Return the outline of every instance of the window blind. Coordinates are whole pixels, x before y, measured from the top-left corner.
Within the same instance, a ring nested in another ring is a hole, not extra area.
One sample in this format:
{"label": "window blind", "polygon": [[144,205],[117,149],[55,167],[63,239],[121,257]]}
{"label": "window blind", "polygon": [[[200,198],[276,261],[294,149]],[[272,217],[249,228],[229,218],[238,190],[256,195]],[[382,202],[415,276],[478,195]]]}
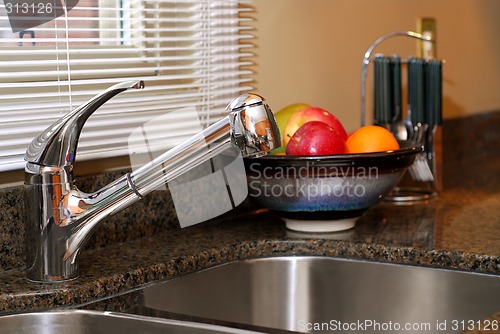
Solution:
{"label": "window blind", "polygon": [[[11,29],[6,6],[0,1],[0,172],[24,168],[24,152],[33,138],[64,114],[115,83],[131,80],[145,80],[145,90],[122,93],[104,104],[87,122],[82,133],[76,160],[84,160],[127,155],[127,139],[133,130],[149,120],[166,113],[188,107],[196,108],[204,127],[227,115],[224,108],[235,95],[251,90],[251,39],[252,9],[249,0],[80,0],[76,6],[62,16],[41,25],[14,34]],[[172,137],[185,137],[200,126],[177,113],[167,133]]]}

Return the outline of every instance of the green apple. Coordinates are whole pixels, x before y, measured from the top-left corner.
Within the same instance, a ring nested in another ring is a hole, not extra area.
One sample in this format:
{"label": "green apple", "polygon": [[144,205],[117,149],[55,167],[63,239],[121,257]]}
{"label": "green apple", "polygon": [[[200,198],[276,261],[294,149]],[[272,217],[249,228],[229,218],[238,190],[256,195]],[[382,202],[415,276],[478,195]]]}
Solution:
{"label": "green apple", "polygon": [[285,132],[285,127],[288,121],[292,115],[301,110],[310,106],[304,103],[295,103],[287,106],[283,108],[274,114],[281,136],[281,146],[271,151],[271,154],[284,154],[285,152],[284,136]]}
{"label": "green apple", "polygon": [[326,110],[318,107],[311,106],[307,108],[302,109],[292,115],[287,122],[287,123],[283,132],[280,132],[286,146],[296,131],[303,125],[308,122],[313,121],[320,121],[325,123],[329,125],[342,136],[345,141],[347,138],[347,134],[343,126],[336,116],[335,116]]}

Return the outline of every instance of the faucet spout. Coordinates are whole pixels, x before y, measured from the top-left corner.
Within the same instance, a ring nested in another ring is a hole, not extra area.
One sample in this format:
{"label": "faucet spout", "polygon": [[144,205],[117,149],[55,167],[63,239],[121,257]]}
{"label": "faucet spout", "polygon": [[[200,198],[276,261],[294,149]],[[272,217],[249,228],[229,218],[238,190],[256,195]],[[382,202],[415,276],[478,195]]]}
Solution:
{"label": "faucet spout", "polygon": [[270,108],[261,96],[254,94],[244,94],[233,100],[227,107],[228,115],[179,145],[169,150],[142,167],[117,179],[96,192],[88,194],[81,191],[74,186],[73,165],[80,133],[85,122],[92,113],[110,98],[125,90],[143,88],[145,83],[138,81],[115,85],[65,116],[35,138],[26,153],[25,182],[27,275],[29,280],[37,282],[58,282],[76,278],[78,274],[78,257],[81,249],[97,226],[107,217],[122,210],[136,202],[163,184],[206,161],[231,146],[236,146],[244,156],[261,156],[280,145],[279,130]]}

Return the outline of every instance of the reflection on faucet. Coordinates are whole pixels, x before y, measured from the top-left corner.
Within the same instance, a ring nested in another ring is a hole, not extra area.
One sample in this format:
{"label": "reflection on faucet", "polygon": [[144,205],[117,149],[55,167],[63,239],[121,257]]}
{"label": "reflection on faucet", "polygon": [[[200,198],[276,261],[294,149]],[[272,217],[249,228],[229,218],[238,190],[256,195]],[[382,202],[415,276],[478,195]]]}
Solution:
{"label": "reflection on faucet", "polygon": [[80,250],[88,238],[103,219],[126,208],[168,181],[206,161],[231,146],[235,146],[241,150],[243,156],[262,156],[280,144],[279,132],[273,114],[263,98],[255,94],[244,94],[234,99],[226,109],[229,115],[143,166],[114,181],[96,192],[88,194],[77,189],[74,184],[73,168],[79,137],[86,120],[105,102],[119,93],[131,89],[143,89],[144,85],[143,81],[119,83],[105,91],[63,117],[34,139],[26,151],[25,184],[26,218],[27,274],[29,280],[40,282],[57,282],[76,278],[78,274],[78,257]]}

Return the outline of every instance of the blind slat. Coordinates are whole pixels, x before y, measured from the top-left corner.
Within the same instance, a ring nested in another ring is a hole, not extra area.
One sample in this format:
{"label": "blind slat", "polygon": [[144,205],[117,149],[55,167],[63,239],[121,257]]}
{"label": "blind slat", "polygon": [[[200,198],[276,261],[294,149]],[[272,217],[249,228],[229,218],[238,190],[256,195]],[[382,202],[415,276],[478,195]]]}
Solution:
{"label": "blind slat", "polygon": [[[111,121],[115,121],[117,115],[121,117],[126,117],[128,113],[133,113],[137,112],[142,113],[148,112],[149,113],[159,110],[165,112],[168,110],[182,107],[189,101],[196,99],[202,99],[205,95],[198,93],[186,94],[180,97],[170,98],[167,96],[154,96],[157,98],[144,102],[138,96],[137,100],[131,100],[119,101],[120,103],[111,104],[108,106],[103,106],[95,115],[113,115]],[[3,135],[8,134],[15,134],[24,131],[29,131],[30,127],[34,125],[38,122],[42,122],[48,126],[64,114],[53,110],[39,110],[43,113],[43,117],[38,117],[35,122],[27,112],[23,113],[18,117],[12,114],[0,115],[3,120],[0,126]],[[242,89],[247,90],[251,89],[251,86],[236,86],[216,91],[211,95],[221,94],[219,95],[236,94]],[[168,102],[168,107],[159,107],[159,102]],[[208,103],[198,102],[198,107],[208,105]],[[229,102],[222,100],[221,103]],[[213,103],[214,99],[209,102]],[[28,106],[25,110],[29,110]],[[39,129],[41,132],[43,129]]]}

